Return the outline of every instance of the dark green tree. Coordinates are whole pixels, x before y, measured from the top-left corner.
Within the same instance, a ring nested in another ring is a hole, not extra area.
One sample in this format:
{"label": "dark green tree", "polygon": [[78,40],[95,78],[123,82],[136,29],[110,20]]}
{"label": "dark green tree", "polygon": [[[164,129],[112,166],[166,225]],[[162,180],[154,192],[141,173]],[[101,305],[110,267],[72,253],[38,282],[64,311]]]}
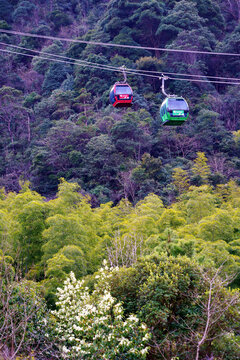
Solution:
{"label": "dark green tree", "polygon": [[1,20],[4,20],[8,22],[12,20],[12,15],[13,7],[9,1],[7,0],[0,0],[0,8]]}
{"label": "dark green tree", "polygon": [[51,64],[47,72],[46,72],[44,81],[42,85],[42,89],[45,95],[50,95],[52,91],[60,87],[60,86],[66,78],[68,73],[71,73],[71,69],[69,65],[67,65],[60,63],[54,63],[52,64]]}
{"label": "dark green tree", "polygon": [[[175,357],[187,359],[198,359],[215,353],[214,347],[211,343],[211,338],[224,333],[223,328],[228,332],[231,328],[236,336],[239,319],[238,309],[239,303],[239,292],[225,289],[228,282],[223,280],[219,277],[220,270],[215,272],[202,268],[193,261],[184,257],[179,256],[176,258],[162,254],[158,256],[153,256],[140,261],[130,268],[122,268],[117,271],[113,271],[113,275],[110,279],[112,296],[123,302],[126,314],[134,312],[145,322],[152,332],[152,338],[149,359],[160,359],[164,357],[169,360]],[[234,316],[236,324],[233,331],[232,322]]]}
{"label": "dark green tree", "polygon": [[71,18],[64,12],[59,10],[55,10],[50,13],[49,18],[52,24],[53,28],[55,31],[59,31],[59,29],[63,26],[67,26],[71,24],[72,22]]}
{"label": "dark green tree", "polygon": [[200,29],[204,26],[205,20],[199,16],[198,8],[194,7],[191,1],[183,0],[177,2],[173,9],[168,12],[167,16],[165,16],[163,20],[160,24],[156,32],[156,35],[160,36],[163,42],[166,43],[170,40],[172,40],[183,30],[187,30]]}
{"label": "dark green tree", "polygon": [[31,18],[35,9],[36,9],[36,5],[32,3],[29,1],[20,1],[17,6],[12,15],[13,20],[15,23],[19,23],[22,25],[29,21]]}
{"label": "dark green tree", "polygon": [[[165,12],[165,8],[164,3],[154,0],[149,1],[145,1],[140,3],[138,8],[134,12],[130,19],[133,23],[135,28],[135,33],[136,31],[138,37],[149,46],[158,47],[159,42],[159,38],[156,36],[156,32],[163,17]],[[156,56],[159,57],[159,53],[156,53]]]}
{"label": "dark green tree", "polygon": [[86,146],[84,152],[82,172],[85,182],[87,182],[91,189],[98,185],[104,185],[113,190],[116,191],[119,186],[116,178],[121,161],[121,157],[117,152],[114,144],[109,136],[105,135],[99,135],[101,136],[96,136],[91,139]]}

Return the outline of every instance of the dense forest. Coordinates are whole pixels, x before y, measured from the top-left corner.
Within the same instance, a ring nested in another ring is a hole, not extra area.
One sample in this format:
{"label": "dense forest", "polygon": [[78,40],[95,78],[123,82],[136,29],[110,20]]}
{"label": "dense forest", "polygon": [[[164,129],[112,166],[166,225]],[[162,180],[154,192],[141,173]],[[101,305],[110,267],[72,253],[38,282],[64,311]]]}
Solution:
{"label": "dense forest", "polygon": [[[0,307],[0,360],[18,359],[51,360],[55,359],[98,360],[235,360],[240,358],[240,105],[240,0],[81,0],[0,0]],[[170,75],[164,86],[167,93],[183,96],[189,104],[190,116],[182,126],[170,127],[161,125],[159,110],[165,97],[161,90],[161,74]],[[109,91],[115,82],[123,80],[122,65],[127,68],[127,80],[134,92],[132,108],[115,109],[109,102]]]}
{"label": "dense forest", "polygon": [[240,187],[233,181],[213,188],[209,185],[195,186],[185,189],[173,205],[165,207],[159,195],[150,194],[134,206],[126,199],[121,200],[116,207],[110,202],[92,208],[89,196],[82,195],[76,183],[69,183],[62,179],[56,199],[48,201],[36,192],[29,189],[29,184],[24,183],[19,193],[1,193],[0,229],[1,245],[0,309],[2,309],[0,341],[1,348],[7,359],[18,351],[22,354],[34,354],[37,359],[106,359],[145,359],[148,352],[148,359],[199,359],[211,358],[225,360],[239,359],[240,295]]}
{"label": "dense forest", "polygon": [[[168,205],[176,195],[173,189],[169,187],[174,169],[179,167],[189,172],[198,151],[205,153],[209,161],[211,175],[209,180],[212,185],[227,183],[232,177],[239,181],[240,169],[240,150],[238,114],[240,94],[238,85],[228,84],[223,80],[214,83],[211,77],[238,78],[240,71],[238,57],[188,53],[178,53],[111,47],[16,35],[2,32],[0,36],[1,47],[0,56],[0,127],[1,133],[0,184],[8,191],[19,191],[19,180],[29,180],[33,189],[50,198],[56,194],[60,178],[77,183],[90,195],[95,206],[108,201],[116,203],[124,196],[135,203],[151,192],[161,196]],[[209,0],[191,1],[63,1],[16,1],[0,0],[1,20],[0,27],[4,30],[29,33],[41,36],[148,47],[233,53],[239,53],[240,30],[239,26],[240,4],[235,0],[226,2]],[[160,126],[159,108],[164,98],[161,92],[161,81],[157,78],[129,75],[127,80],[134,90],[134,101],[131,110],[118,110],[109,105],[109,90],[116,81],[122,80],[122,74],[104,69],[74,64],[73,58],[94,64],[118,67],[124,65],[130,69],[197,75],[207,82],[197,82],[170,80],[166,81],[166,91],[186,97],[190,107],[190,118],[183,127],[172,128]],[[202,185],[200,179],[192,174],[191,185]]]}

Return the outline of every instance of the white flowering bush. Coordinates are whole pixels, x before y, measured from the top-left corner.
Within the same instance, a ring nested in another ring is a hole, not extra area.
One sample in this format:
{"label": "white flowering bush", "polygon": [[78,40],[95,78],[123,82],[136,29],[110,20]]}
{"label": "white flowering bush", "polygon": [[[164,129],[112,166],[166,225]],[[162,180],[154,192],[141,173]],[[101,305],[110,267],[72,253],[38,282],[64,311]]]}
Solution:
{"label": "white flowering bush", "polygon": [[58,297],[59,301],[57,302],[58,310],[53,312],[57,320],[57,326],[56,330],[62,344],[62,356],[67,359],[108,360],[129,360],[146,359],[148,348],[146,345],[150,337],[147,328],[145,324],[140,324],[139,320],[135,315],[131,315],[124,320],[123,309],[120,303],[116,303],[116,301],[111,295],[105,278],[109,276],[108,269],[106,266],[100,272],[95,289],[92,293],[84,286],[84,282],[76,279],[72,272],[69,278],[65,281],[63,289],[58,289]]}

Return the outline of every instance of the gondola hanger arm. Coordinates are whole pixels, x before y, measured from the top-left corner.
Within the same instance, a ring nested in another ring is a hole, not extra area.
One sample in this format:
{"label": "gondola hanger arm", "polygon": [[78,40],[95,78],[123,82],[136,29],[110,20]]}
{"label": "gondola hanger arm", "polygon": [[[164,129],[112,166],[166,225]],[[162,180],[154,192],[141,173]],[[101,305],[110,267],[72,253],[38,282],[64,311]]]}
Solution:
{"label": "gondola hanger arm", "polygon": [[124,83],[128,82],[127,81],[127,79],[126,70],[127,70],[125,65],[121,66],[120,68],[123,73],[124,79]]}
{"label": "gondola hanger arm", "polygon": [[161,88],[162,92],[167,98],[176,97],[176,95],[171,95],[166,93],[165,90],[165,85],[164,87],[165,83],[165,80],[168,80],[169,78],[163,74],[162,75],[162,76],[158,78],[163,81],[162,82]]}

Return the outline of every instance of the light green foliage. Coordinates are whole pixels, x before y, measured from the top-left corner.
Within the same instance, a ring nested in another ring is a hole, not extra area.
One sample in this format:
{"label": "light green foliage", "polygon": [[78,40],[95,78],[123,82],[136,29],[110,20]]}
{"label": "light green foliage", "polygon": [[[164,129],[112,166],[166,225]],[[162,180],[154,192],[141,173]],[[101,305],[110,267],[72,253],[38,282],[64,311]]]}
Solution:
{"label": "light green foliage", "polygon": [[[50,215],[46,221],[47,227],[42,234],[44,240],[42,260],[48,263],[46,276],[51,278],[55,277],[59,280],[65,277],[70,271],[74,271],[77,276],[83,276],[85,273],[94,271],[102,261],[103,251],[101,244],[101,237],[105,232],[101,218],[97,212],[92,209],[88,198],[81,195],[79,186],[75,183],[68,183],[62,178],[59,188],[58,197],[49,202]],[[79,269],[76,268],[79,261]]]}
{"label": "light green foliage", "polygon": [[2,249],[9,254],[13,253],[12,252],[12,247],[10,235],[11,231],[13,231],[13,230],[16,225],[16,224],[9,215],[7,211],[5,210],[0,210],[0,249]]}
{"label": "light green foliage", "polygon": [[75,245],[66,245],[60,249],[57,253],[47,260],[46,264],[46,268],[45,275],[47,279],[42,282],[45,288],[45,295],[48,303],[54,306],[56,299],[55,295],[57,287],[62,285],[63,281],[67,278],[71,271],[75,271],[77,277],[79,278],[84,276],[87,272],[87,264],[86,257],[80,247]]}
{"label": "light green foliage", "polygon": [[179,194],[180,194],[188,190],[189,188],[189,179],[188,175],[186,171],[180,168],[175,168],[173,171],[173,183],[177,190]]}
{"label": "light green foliage", "polygon": [[144,239],[154,233],[157,233],[157,222],[160,218],[160,217],[164,210],[163,204],[160,198],[154,194],[150,194],[143,200],[138,202],[134,210],[127,219],[126,227],[126,231],[131,233],[131,232],[143,237]]}
{"label": "light green foliage", "polygon": [[[152,241],[154,245],[154,254],[160,254],[165,253],[169,256],[170,255],[177,257],[179,255],[185,256],[183,255],[185,255],[190,258],[194,257],[196,250],[197,243],[193,236],[190,238],[185,238],[181,239],[176,232],[170,231],[171,230],[166,230],[165,232],[158,237],[151,239],[151,236],[148,240],[147,244],[151,246],[151,241]],[[147,254],[151,254],[153,252],[151,248],[151,251]],[[155,240],[155,244],[154,244],[154,240]]]}
{"label": "light green foliage", "polygon": [[67,275],[71,271],[75,271],[78,278],[86,274],[86,261],[83,252],[81,248],[75,245],[69,245],[62,248],[51,258],[47,261],[47,265],[46,276],[50,278],[56,278],[60,280],[60,281],[65,279]]}
{"label": "light green foliage", "polygon": [[42,251],[43,240],[42,233],[46,226],[45,221],[49,213],[49,209],[48,204],[41,201],[35,201],[33,200],[24,206],[17,217],[20,225],[17,235],[17,240],[21,249],[21,254],[22,260],[26,266],[30,266],[40,261],[43,254]]}
{"label": "light green foliage", "polygon": [[187,195],[189,199],[186,204],[186,207],[187,219],[189,223],[195,223],[199,222],[202,218],[208,216],[212,214],[216,205],[216,199],[212,193],[211,192],[211,188],[204,186],[202,186],[198,188],[194,187],[191,187],[190,190]]}
{"label": "light green foliage", "polygon": [[84,228],[79,217],[75,214],[65,215],[57,214],[47,219],[47,224],[48,228],[43,232],[43,235],[45,243],[43,246],[44,255],[43,258],[46,261],[59,251],[63,246],[68,245],[74,245],[79,246],[86,249],[86,242],[87,238],[85,233]]}
{"label": "light green foliage", "polygon": [[15,270],[12,264],[13,264],[14,261],[12,257],[8,255],[6,257],[4,254],[2,250],[0,248],[0,277],[1,293],[1,295],[3,290],[4,292],[4,287],[6,283],[7,282],[11,283],[11,282],[13,279],[15,274]]}
{"label": "light green foliage", "polygon": [[233,209],[235,210],[229,212],[233,215],[232,216],[234,229],[234,238],[236,238],[240,237],[240,209]]}
{"label": "light green foliage", "polygon": [[218,201],[222,206],[222,207],[228,209],[228,211],[231,207],[235,209],[239,209],[240,207],[240,192],[239,187],[235,181],[234,180],[230,180],[227,184],[221,184],[217,185],[216,190],[216,194]]}
{"label": "light green foliage", "polygon": [[200,179],[201,177],[203,183],[207,183],[208,181],[208,177],[210,174],[211,173],[210,168],[207,164],[207,159],[204,153],[203,152],[199,152],[197,153],[197,157],[194,161],[194,164],[191,169],[193,175],[196,176],[200,176]]}
{"label": "light green foliage", "polygon": [[[197,252],[194,258],[200,263],[210,267],[214,266],[214,267],[218,268],[224,264],[224,269],[226,273],[231,274],[237,274],[239,267],[240,263],[240,259],[239,255],[237,256],[238,251],[238,246],[233,246],[237,244],[232,241],[232,246],[226,242],[222,240],[218,240],[211,243],[201,242],[199,240],[197,247]],[[237,255],[234,256],[234,251]]]}
{"label": "light green foliage", "polygon": [[240,208],[240,190],[239,186],[237,186],[236,182],[232,181],[231,180],[228,184],[229,192],[229,197],[228,199],[230,203],[231,203],[234,208]]}
{"label": "light green foliage", "polygon": [[107,283],[108,274],[107,273],[108,267],[104,269],[101,269],[97,278],[94,291],[90,293],[89,289],[85,286],[83,281],[77,281],[73,273],[71,273],[69,278],[65,281],[63,289],[58,288],[58,310],[53,313],[56,318],[57,326],[56,330],[59,337],[62,342],[62,354],[63,358],[74,359],[81,359],[85,358],[94,360],[97,358],[102,358],[112,360],[118,359],[141,360],[146,359],[148,348],[146,345],[150,337],[146,326],[140,323],[138,317],[131,315],[124,319],[123,309],[121,303],[117,303],[110,293],[110,289]]}
{"label": "light green foliage", "polygon": [[168,228],[175,229],[180,226],[185,224],[187,222],[186,221],[183,216],[183,214],[179,211],[172,209],[165,209],[160,218],[158,222],[158,226],[159,232],[163,232],[164,230]]}
{"label": "light green foliage", "polygon": [[101,237],[110,236],[108,235],[112,234],[112,226],[114,214],[114,210],[117,208],[112,208],[112,204],[113,205],[111,202],[107,202],[109,203],[101,204],[98,208],[94,209],[94,213],[96,217],[96,218],[100,219],[98,232]]}
{"label": "light green foliage", "polygon": [[221,360],[238,360],[240,357],[240,349],[239,344],[240,340],[239,335],[235,335],[234,333],[230,331],[222,336],[219,340],[214,340],[212,346],[213,344],[214,351],[216,354],[218,359]]}
{"label": "light green foliage", "polygon": [[[2,194],[0,202],[0,231],[2,246],[7,244],[5,258],[13,254],[15,262],[20,262],[23,273],[27,270],[29,278],[40,279],[49,305],[55,306],[55,291],[73,270],[79,279],[98,270],[103,258],[107,256],[111,265],[126,266],[120,271],[116,270],[112,278],[108,278],[111,285],[111,294],[122,302],[127,315],[133,312],[153,329],[153,339],[159,343],[166,340],[166,348],[161,349],[166,357],[172,352],[172,356],[178,356],[180,351],[177,345],[181,343],[182,351],[190,346],[189,351],[193,351],[186,339],[186,330],[181,320],[188,321],[188,325],[196,334],[202,331],[204,325],[201,303],[196,304],[196,292],[201,300],[205,301],[202,295],[206,291],[206,283],[202,282],[199,264],[213,270],[222,266],[226,275],[231,276],[240,270],[240,234],[239,187],[232,181],[215,189],[207,185],[193,187],[181,194],[177,202],[166,208],[158,195],[150,194],[134,206],[126,199],[115,206],[111,203],[104,204],[97,208],[92,208],[88,197],[83,196],[77,183],[69,183],[62,178],[57,197],[48,201],[35,192],[31,191],[28,183],[21,183],[22,189],[20,193]],[[74,358],[80,342],[74,342],[76,337],[81,339],[89,334],[92,343],[103,344],[103,349],[109,349],[99,324],[94,322],[98,317],[95,312],[71,326],[67,325],[68,308],[63,305],[59,331],[60,339],[67,358]],[[115,326],[111,349],[117,349],[121,340],[122,323],[127,324],[122,318],[118,321],[113,317],[115,302],[108,307],[104,299],[105,279],[95,281],[97,287],[92,293],[76,280],[66,285],[66,297],[70,295],[68,291],[76,291],[80,299],[78,313],[84,309],[89,309],[89,304],[94,306],[104,304],[107,314],[107,326]],[[132,343],[130,334],[124,348],[120,347],[126,359],[129,355],[129,347]],[[239,283],[239,276],[235,276],[232,286],[237,287]],[[144,255],[150,256],[151,260],[138,260]],[[88,351],[86,341],[81,343],[84,351]],[[99,330],[101,337],[93,338]],[[116,315],[124,316],[123,309]],[[109,351],[110,356],[117,356],[114,352]],[[86,294],[87,302],[80,296]],[[223,298],[231,295],[223,292]],[[135,334],[139,342],[143,338]],[[9,267],[13,266],[9,257]],[[219,331],[214,327],[214,335]],[[20,257],[16,258],[18,248]],[[134,354],[129,359],[136,359]],[[105,326],[105,332],[109,333]]]}
{"label": "light green foliage", "polygon": [[118,204],[117,206],[110,210],[112,214],[108,214],[111,216],[111,220],[112,230],[115,231],[120,229],[125,229],[125,220],[128,219],[128,218],[133,211],[133,207],[131,203],[127,200],[126,199],[122,199]]}
{"label": "light green foliage", "polygon": [[69,210],[76,208],[80,201],[84,199],[84,198],[79,191],[80,191],[80,186],[76,183],[70,183],[65,180],[66,179],[61,178],[60,183],[58,187],[58,195],[56,199],[49,203],[51,204],[53,209],[53,213],[69,214]]}
{"label": "light green foliage", "polygon": [[185,255],[211,267],[217,267],[224,263],[225,271],[230,274],[239,270],[240,264],[239,237],[240,239],[239,187],[232,181],[225,185],[218,186],[215,190],[209,186],[191,187],[181,195],[176,203],[166,208],[160,198],[154,194],[150,194],[133,206],[128,200],[122,200],[116,207],[111,203],[102,204],[99,208],[92,208],[88,197],[82,195],[80,186],[75,183],[69,183],[62,178],[59,188],[58,195],[54,200],[47,201],[38,194],[30,190],[27,183],[22,184],[22,189],[19,194],[11,193],[2,195],[0,214],[0,231],[1,247],[7,255],[12,256],[19,265],[24,273],[28,273],[29,278],[42,280],[45,287],[47,299],[52,302],[55,289],[68,275],[72,270],[80,278],[97,270],[105,256],[113,266],[119,265],[132,266],[141,256],[154,253],[159,254],[163,252],[168,256]]}
{"label": "light green foliage", "polygon": [[24,186],[23,190],[18,193],[19,194],[13,193],[9,193],[7,199],[6,198],[7,203],[7,207],[14,215],[18,215],[22,210],[25,206],[34,201],[38,202],[39,201],[43,200],[43,199],[40,194],[34,191],[31,191],[28,185],[26,189]]}
{"label": "light green foliage", "polygon": [[236,144],[240,144],[240,130],[236,131],[233,132],[234,138],[234,142],[235,140]]}
{"label": "light green foliage", "polygon": [[141,70],[159,70],[161,65],[162,65],[163,61],[162,60],[155,57],[146,56],[144,57],[140,57],[136,62],[137,68]]}
{"label": "light green foliage", "polygon": [[30,266],[41,260],[42,253],[41,248],[43,242],[42,237],[42,232],[45,227],[45,220],[48,215],[48,205],[39,194],[30,190],[29,185],[26,183],[22,185],[22,189],[19,194],[9,193],[3,202],[3,210],[0,210],[1,216],[0,215],[2,242],[1,246],[3,250],[10,254],[20,262],[21,269],[27,272]]}
{"label": "light green foliage", "polygon": [[225,210],[218,210],[214,215],[206,217],[199,222],[199,236],[205,240],[208,241],[212,241],[223,240],[227,242],[229,242],[234,239],[233,238],[234,233],[232,216]]}
{"label": "light green foliage", "polygon": [[149,243],[148,238],[158,233],[158,229],[157,222],[160,218],[164,210],[163,204],[160,198],[153,194],[149,194],[145,199],[137,203],[134,209],[128,202],[122,201],[119,206],[112,210],[116,217],[113,221],[113,229],[115,229],[115,233],[109,234],[110,236],[105,238],[107,245],[109,260],[114,266],[129,266],[136,262],[137,258],[142,255],[145,249],[149,247]]}
{"label": "light green foliage", "polygon": [[197,228],[195,223],[193,224],[188,224],[183,226],[178,229],[178,234],[181,239],[181,237],[184,238],[189,239],[194,239],[198,237],[198,228]]}

